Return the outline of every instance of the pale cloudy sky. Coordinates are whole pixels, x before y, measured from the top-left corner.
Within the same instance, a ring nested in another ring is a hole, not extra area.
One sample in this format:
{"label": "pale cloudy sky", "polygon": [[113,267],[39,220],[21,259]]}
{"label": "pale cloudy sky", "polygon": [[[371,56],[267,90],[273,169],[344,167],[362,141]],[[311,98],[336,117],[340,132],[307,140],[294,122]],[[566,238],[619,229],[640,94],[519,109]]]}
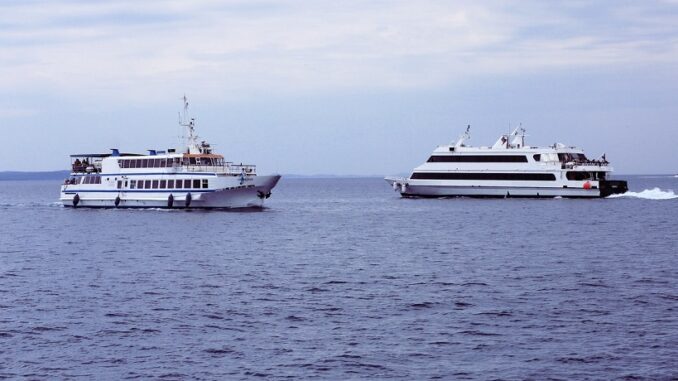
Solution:
{"label": "pale cloudy sky", "polygon": [[175,145],[180,96],[188,94],[200,133],[231,161],[257,163],[261,172],[312,174],[389,174],[407,172],[424,160],[435,146],[453,140],[471,123],[474,144],[489,145],[511,125],[524,124],[534,146],[558,141],[583,147],[592,157],[605,152],[620,173],[678,173],[678,0],[610,1],[148,1],[5,1],[0,2],[0,130],[4,145],[0,153],[0,170],[47,170],[67,168],[69,153],[120,148],[128,152]]}

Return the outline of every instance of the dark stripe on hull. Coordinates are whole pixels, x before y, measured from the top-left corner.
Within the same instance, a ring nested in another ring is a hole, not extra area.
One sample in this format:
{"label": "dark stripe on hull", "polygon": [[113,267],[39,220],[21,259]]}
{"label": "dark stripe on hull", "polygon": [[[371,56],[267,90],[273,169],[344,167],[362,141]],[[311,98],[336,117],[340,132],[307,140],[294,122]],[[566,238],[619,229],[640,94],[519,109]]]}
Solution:
{"label": "dark stripe on hull", "polygon": [[546,195],[510,195],[510,194],[502,196],[500,195],[426,195],[405,193],[401,193],[401,196],[405,198],[420,198],[429,199],[466,198],[489,199],[521,198],[524,199],[552,199],[558,197],[564,198],[581,199],[588,199],[603,198],[603,196],[570,196],[560,195],[556,196]]}
{"label": "dark stripe on hull", "polygon": [[593,188],[588,190],[579,188],[541,187],[517,187],[495,186],[450,186],[408,185],[404,192],[400,192],[403,197],[440,198],[465,197],[476,198],[553,198],[557,197],[568,198],[598,198],[602,197],[598,189]]}
{"label": "dark stripe on hull", "polygon": [[172,209],[189,211],[192,210],[224,210],[222,211],[233,210],[243,211],[250,210],[258,210],[256,211],[267,209],[267,206],[255,206],[233,207],[212,207],[192,206],[188,207],[182,206],[174,206],[170,208],[166,206],[122,206],[116,207],[113,205],[84,205],[80,204],[76,207],[69,204],[62,205],[67,208],[78,209]]}

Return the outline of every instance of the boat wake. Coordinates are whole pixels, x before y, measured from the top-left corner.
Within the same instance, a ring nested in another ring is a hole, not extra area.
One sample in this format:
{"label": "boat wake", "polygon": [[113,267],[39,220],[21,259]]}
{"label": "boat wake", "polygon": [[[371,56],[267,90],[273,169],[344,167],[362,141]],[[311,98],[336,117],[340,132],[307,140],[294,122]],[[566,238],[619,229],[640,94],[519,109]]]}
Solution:
{"label": "boat wake", "polygon": [[642,191],[638,192],[633,192],[629,191],[625,193],[621,194],[616,194],[608,196],[607,198],[633,198],[653,200],[665,200],[678,199],[678,195],[671,190],[664,191],[656,187],[652,189],[646,189]]}

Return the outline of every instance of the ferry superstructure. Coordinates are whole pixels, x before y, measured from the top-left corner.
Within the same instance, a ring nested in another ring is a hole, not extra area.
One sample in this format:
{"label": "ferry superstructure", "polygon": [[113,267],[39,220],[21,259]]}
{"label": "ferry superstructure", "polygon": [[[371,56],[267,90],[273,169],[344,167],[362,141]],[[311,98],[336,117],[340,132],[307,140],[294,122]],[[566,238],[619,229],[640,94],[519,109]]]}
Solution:
{"label": "ferry superstructure", "polygon": [[583,150],[558,143],[548,147],[532,147],[525,144],[525,130],[519,127],[509,134],[502,135],[492,147],[479,147],[467,146],[466,142],[470,139],[470,125],[466,131],[454,144],[437,147],[425,163],[415,168],[408,178],[387,177],[386,181],[404,197],[451,197],[458,196],[481,197],[563,197],[591,198],[604,197],[614,194],[627,192],[627,181],[609,179],[613,169],[604,154],[599,160],[591,160],[586,157]]}
{"label": "ferry superstructure", "polygon": [[71,154],[71,174],[61,187],[60,201],[67,207],[143,208],[261,208],[280,179],[279,175],[259,176],[256,172],[256,166],[225,161],[223,156],[212,152],[210,144],[199,140],[195,132],[195,118],[188,120],[188,102],[184,96],[184,110],[180,123],[186,129],[185,147],[179,150],[169,149],[165,151],[151,150],[146,154],[121,153],[117,148],[106,154]]}

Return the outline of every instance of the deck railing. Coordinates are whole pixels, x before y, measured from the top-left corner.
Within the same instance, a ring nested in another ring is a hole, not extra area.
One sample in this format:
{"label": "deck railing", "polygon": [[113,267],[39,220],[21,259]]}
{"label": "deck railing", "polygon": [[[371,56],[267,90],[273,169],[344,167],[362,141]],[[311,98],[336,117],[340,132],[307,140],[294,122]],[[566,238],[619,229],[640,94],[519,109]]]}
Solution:
{"label": "deck railing", "polygon": [[209,166],[197,165],[184,165],[173,167],[177,172],[214,172],[218,174],[224,174],[236,176],[244,173],[246,175],[256,175],[256,166],[254,165],[238,164],[226,163],[223,165],[213,165]]}
{"label": "deck railing", "polygon": [[578,166],[591,166],[604,167],[609,165],[610,163],[608,161],[604,160],[578,160],[576,161],[571,161],[566,163],[562,163],[562,169],[571,169]]}

